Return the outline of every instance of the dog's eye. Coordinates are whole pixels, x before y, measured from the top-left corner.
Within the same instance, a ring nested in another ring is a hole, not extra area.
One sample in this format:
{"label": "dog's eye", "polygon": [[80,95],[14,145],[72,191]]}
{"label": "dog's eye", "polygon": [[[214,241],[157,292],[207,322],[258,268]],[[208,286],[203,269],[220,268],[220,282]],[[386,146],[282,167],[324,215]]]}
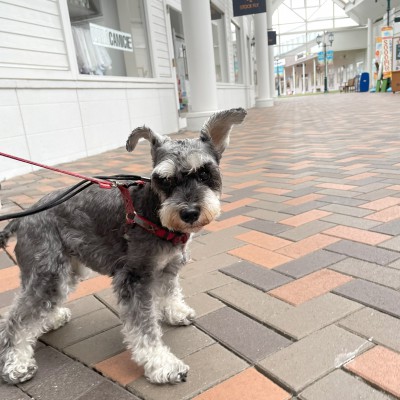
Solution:
{"label": "dog's eye", "polygon": [[204,171],[200,171],[198,175],[198,179],[202,182],[207,182],[210,178],[210,174],[206,171],[202,170]]}
{"label": "dog's eye", "polygon": [[160,180],[160,185],[162,189],[166,191],[170,189],[171,189],[174,184],[174,180],[170,178],[164,178]]}

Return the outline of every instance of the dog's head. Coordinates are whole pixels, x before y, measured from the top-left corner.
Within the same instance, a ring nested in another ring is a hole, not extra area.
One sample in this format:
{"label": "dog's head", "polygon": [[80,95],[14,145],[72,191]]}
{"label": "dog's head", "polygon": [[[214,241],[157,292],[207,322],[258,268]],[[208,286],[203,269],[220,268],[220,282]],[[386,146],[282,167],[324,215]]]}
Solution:
{"label": "dog's head", "polygon": [[242,123],[247,113],[244,109],[238,108],[218,112],[212,115],[206,122],[201,130],[199,138],[195,139],[173,140],[169,137],[160,135],[145,127],[136,128],[128,138],[126,146],[128,151],[133,151],[141,137],[147,139],[151,144],[151,151],[153,162],[153,169],[151,177],[151,188],[159,196],[161,203],[159,214],[162,225],[170,230],[191,233],[199,230],[217,217],[220,212],[220,204],[219,200],[222,187],[221,175],[219,169],[219,164],[222,154],[229,143],[229,135],[233,125]]}

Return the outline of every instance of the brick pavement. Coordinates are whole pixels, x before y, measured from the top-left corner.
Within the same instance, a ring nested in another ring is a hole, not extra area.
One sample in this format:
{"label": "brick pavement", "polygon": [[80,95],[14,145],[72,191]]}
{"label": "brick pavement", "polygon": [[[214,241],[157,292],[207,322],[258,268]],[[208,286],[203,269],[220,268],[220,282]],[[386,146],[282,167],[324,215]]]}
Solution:
{"label": "brick pavement", "polygon": [[[182,272],[181,280],[188,303],[197,310],[198,317],[192,327],[164,327],[164,341],[191,366],[188,382],[173,386],[155,386],[144,380],[142,369],[133,363],[123,345],[116,303],[108,278],[91,274],[68,299],[74,318],[65,327],[43,336],[36,350],[40,370],[34,379],[16,387],[0,384],[0,399],[84,400],[105,399],[287,400],[295,398],[305,400],[378,400],[400,398],[400,225],[400,141],[397,112],[400,97],[394,94],[350,94],[283,99],[270,109],[251,109],[244,125],[235,128],[222,163],[224,179],[223,214],[192,241],[192,261]],[[41,170],[2,182],[2,214],[25,209],[47,192],[77,182],[72,178]],[[122,148],[64,165],[68,169],[90,175],[123,173],[148,174],[150,170],[149,145],[143,141],[132,156]],[[13,240],[6,251],[0,251],[0,311],[5,312],[19,286]],[[179,136],[194,136],[189,132]]]}

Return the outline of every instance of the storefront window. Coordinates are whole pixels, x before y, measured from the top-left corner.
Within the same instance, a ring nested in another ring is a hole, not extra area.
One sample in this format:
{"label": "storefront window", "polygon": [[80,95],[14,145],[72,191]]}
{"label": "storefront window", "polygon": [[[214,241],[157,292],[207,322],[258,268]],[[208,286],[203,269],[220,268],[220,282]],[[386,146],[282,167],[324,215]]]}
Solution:
{"label": "storefront window", "polygon": [[218,10],[215,6],[211,4],[212,34],[213,38],[214,56],[215,62],[216,78],[217,82],[227,82],[227,70],[225,61],[226,59],[226,49],[225,28],[224,17],[223,13]]}
{"label": "storefront window", "polygon": [[240,29],[237,25],[232,22],[231,23],[231,34],[233,49],[233,61],[234,69],[235,83],[242,83],[242,76],[240,58],[240,50],[241,52],[240,43]]}
{"label": "storefront window", "polygon": [[141,77],[148,78],[152,76],[148,42],[146,31],[144,5],[142,0],[67,0],[79,71],[81,74],[90,75]]}

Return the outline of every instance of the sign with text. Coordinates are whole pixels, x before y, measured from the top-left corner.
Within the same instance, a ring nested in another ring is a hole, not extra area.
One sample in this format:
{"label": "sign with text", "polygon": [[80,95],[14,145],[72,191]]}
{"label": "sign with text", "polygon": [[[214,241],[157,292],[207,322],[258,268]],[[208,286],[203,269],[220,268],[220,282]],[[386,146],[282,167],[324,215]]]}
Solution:
{"label": "sign with text", "polygon": [[393,27],[384,27],[381,29],[382,43],[382,52],[381,56],[382,60],[382,64],[383,80],[391,77],[392,66],[393,34]]}
{"label": "sign with text", "polygon": [[268,45],[276,45],[277,42],[276,37],[276,31],[269,31],[267,32],[268,34]]}
{"label": "sign with text", "polygon": [[266,0],[232,0],[233,4],[233,12],[234,16],[240,16],[259,13],[263,13],[266,12]]}
{"label": "sign with text", "polygon": [[90,32],[93,44],[96,45],[115,49],[132,52],[133,50],[132,35],[128,33],[122,32],[105,27],[90,23]]}

